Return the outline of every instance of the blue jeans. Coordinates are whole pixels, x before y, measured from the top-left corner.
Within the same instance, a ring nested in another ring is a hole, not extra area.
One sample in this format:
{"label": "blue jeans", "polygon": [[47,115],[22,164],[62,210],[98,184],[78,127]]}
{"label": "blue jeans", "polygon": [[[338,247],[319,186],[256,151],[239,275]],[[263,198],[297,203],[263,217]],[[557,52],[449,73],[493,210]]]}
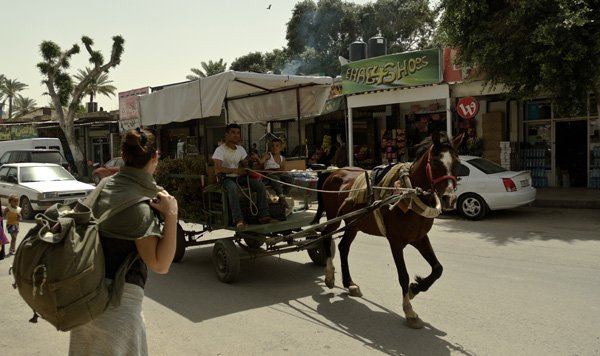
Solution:
{"label": "blue jeans", "polygon": [[292,176],[286,173],[282,172],[276,172],[274,173],[267,173],[267,177],[273,178],[275,180],[269,180],[272,188],[278,196],[284,195],[288,195],[292,187],[288,185],[284,185],[277,181],[278,180],[282,182],[292,184],[294,181]]}
{"label": "blue jeans", "polygon": [[249,185],[251,191],[256,192],[258,213],[258,217],[260,218],[269,216],[269,211],[265,188],[263,183],[254,179],[250,179],[245,176],[244,177],[232,178],[227,177],[222,181],[223,186],[227,193],[229,206],[231,210],[233,223],[237,222],[244,219],[244,217],[241,211],[238,190],[238,181],[241,186]]}

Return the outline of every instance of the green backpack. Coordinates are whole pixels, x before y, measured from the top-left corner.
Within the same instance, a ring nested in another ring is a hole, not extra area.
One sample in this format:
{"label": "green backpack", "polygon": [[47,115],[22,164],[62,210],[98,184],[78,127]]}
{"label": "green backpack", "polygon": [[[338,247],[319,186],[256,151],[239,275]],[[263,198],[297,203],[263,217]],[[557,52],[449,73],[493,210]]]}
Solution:
{"label": "green backpack", "polygon": [[150,199],[143,197],[121,204],[117,208],[108,210],[99,219],[95,219],[91,210],[107,180],[105,178],[84,202],[78,201],[66,204],[56,204],[49,208],[42,214],[36,214],[36,226],[30,229],[20,244],[13,261],[12,271],[15,281],[14,287],[18,289],[21,296],[34,311],[61,331],[67,331],[91,321],[103,313],[110,303],[119,305],[126,272],[138,257],[137,253],[131,254],[118,271],[114,283],[109,287],[105,281],[105,271],[104,256],[100,240],[99,223],[138,203]]}

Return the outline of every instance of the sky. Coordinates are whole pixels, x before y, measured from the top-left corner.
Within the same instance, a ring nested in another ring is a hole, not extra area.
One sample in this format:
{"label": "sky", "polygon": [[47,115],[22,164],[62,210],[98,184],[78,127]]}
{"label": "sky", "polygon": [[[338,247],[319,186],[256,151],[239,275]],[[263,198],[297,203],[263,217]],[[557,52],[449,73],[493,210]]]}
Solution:
{"label": "sky", "polygon": [[[87,52],[81,43],[81,38],[84,34],[94,40],[94,49],[102,51],[105,61],[109,60],[113,36],[120,35],[125,39],[124,50],[120,65],[110,70],[109,76],[118,92],[145,87],[185,81],[192,67],[201,68],[201,61],[218,61],[221,57],[229,66],[236,58],[255,51],[265,52],[286,46],[286,25],[298,0],[172,0],[168,1],[142,0],[114,0],[92,1],[70,0],[0,0],[0,73],[11,79],[16,79],[29,86],[19,94],[36,100],[38,106],[47,106],[50,101],[41,82],[43,78],[35,65],[41,61],[39,46],[45,40],[53,41],[65,50],[76,44],[80,45],[81,51],[72,57],[70,73],[89,65]],[[106,111],[118,109],[118,97],[100,96],[97,101]],[[354,3],[363,4],[373,1],[353,0]],[[84,97],[83,102],[90,100]]]}

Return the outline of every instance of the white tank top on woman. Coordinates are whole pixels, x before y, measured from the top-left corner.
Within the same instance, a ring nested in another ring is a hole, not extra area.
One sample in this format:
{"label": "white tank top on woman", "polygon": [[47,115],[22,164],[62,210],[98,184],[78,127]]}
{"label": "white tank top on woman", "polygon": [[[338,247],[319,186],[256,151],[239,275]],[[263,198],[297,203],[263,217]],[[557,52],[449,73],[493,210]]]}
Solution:
{"label": "white tank top on woman", "polygon": [[269,159],[266,160],[264,164],[264,168],[265,170],[276,169],[280,169],[283,162],[284,162],[285,158],[284,156],[280,155],[281,159],[281,163],[282,164],[276,162],[272,154],[272,153],[269,152]]}

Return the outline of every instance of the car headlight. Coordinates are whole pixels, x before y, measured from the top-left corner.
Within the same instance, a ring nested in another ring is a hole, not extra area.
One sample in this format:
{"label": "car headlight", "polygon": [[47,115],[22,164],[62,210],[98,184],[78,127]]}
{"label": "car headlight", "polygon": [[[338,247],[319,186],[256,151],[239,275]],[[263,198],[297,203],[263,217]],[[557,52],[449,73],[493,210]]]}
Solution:
{"label": "car headlight", "polygon": [[46,193],[42,193],[41,195],[41,199],[57,199],[59,197],[58,192],[48,192]]}

